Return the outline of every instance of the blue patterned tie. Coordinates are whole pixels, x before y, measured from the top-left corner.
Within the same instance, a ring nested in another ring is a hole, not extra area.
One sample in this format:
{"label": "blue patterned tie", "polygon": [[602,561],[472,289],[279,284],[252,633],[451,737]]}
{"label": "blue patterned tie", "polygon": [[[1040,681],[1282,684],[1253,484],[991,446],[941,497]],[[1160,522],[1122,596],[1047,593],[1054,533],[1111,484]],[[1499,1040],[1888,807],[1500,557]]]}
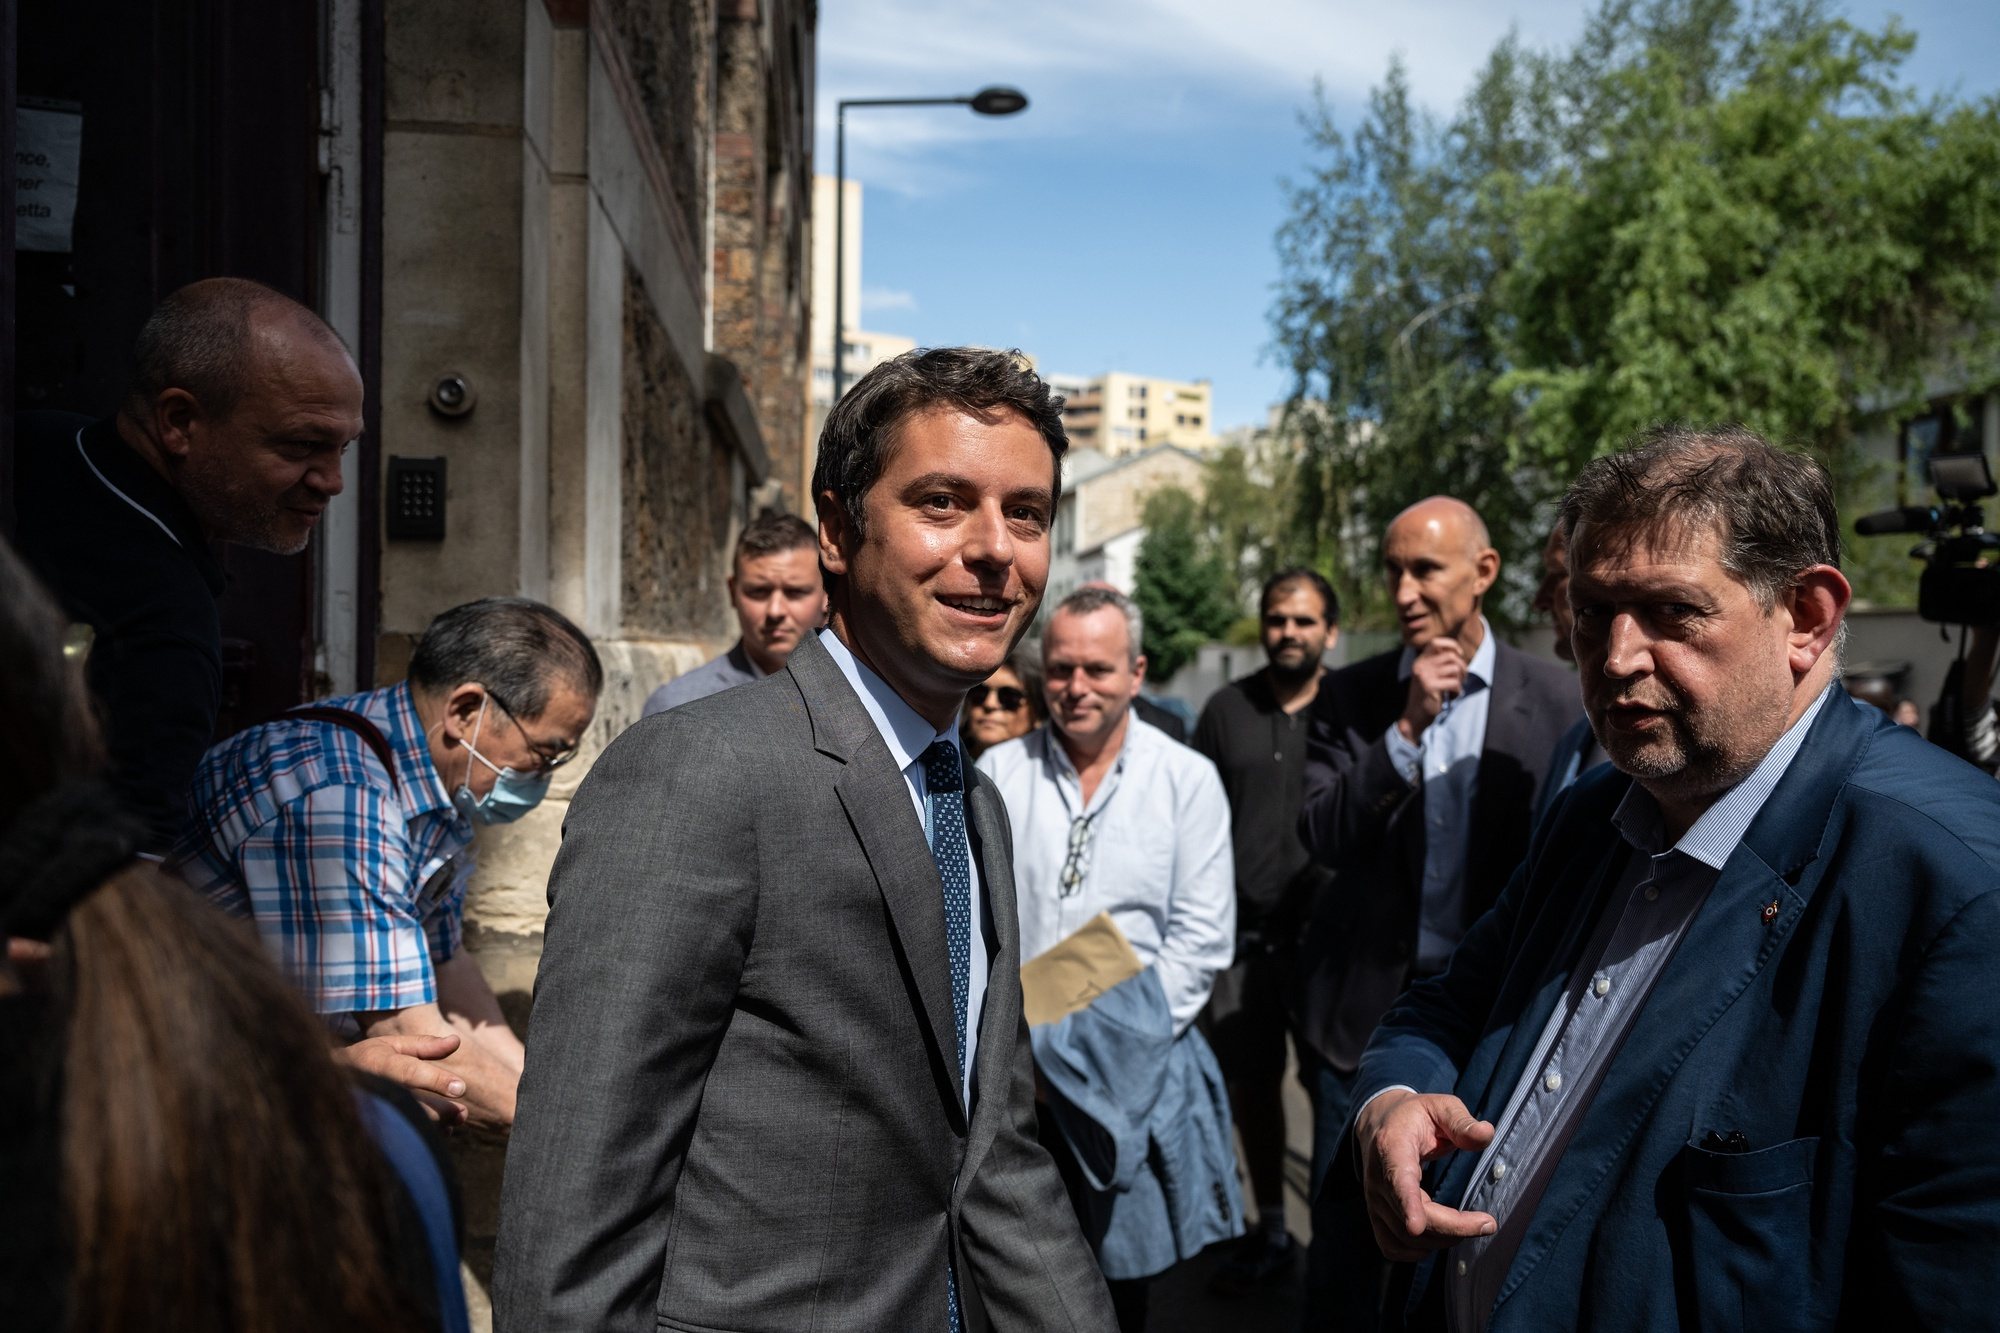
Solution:
{"label": "blue patterned tie", "polygon": [[[957,747],[946,741],[936,741],[924,753],[921,759],[925,770],[930,848],[942,883],[946,936],[950,964],[958,1073],[962,1088],[966,1069],[966,1016],[969,1002],[971,882],[963,796],[963,772]],[[950,1333],[960,1333],[962,1322],[954,1269],[947,1264],[948,1326]]]}

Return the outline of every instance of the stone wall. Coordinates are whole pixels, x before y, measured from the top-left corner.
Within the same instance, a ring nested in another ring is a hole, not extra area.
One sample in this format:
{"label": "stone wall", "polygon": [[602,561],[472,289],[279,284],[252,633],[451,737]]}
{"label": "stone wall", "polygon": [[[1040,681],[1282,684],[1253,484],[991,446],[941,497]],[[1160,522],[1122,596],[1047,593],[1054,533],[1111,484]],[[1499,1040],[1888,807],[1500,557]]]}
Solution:
{"label": "stone wall", "polygon": [[[525,1032],[546,913],[546,885],[570,799],[600,750],[637,719],[649,691],[721,651],[735,635],[724,584],[732,542],[755,503],[797,502],[800,424],[806,398],[805,212],[796,186],[809,180],[812,0],[389,0],[383,20],[386,74],[382,259],[383,455],[447,457],[445,540],[383,542],[377,682],[400,680],[414,640],[437,612],[479,596],[514,592],[550,602],[591,634],[606,668],[606,689],[577,761],[561,770],[546,800],[518,824],[481,830],[464,937],[514,1025]],[[460,1133],[452,1144],[466,1200],[466,1257],[475,1328],[483,1328],[505,1140]],[[444,373],[465,375],[478,397],[470,415],[446,418],[428,407],[429,388]]]}
{"label": "stone wall", "polygon": [[779,3],[766,8],[754,0],[722,0],[717,32],[717,50],[713,282],[715,348],[738,367],[763,429],[772,464],[772,498],[784,508],[805,510],[801,475],[808,339],[806,249],[810,187],[808,82],[799,75],[810,60],[810,21],[797,6]]}
{"label": "stone wall", "polygon": [[733,540],[738,471],[730,444],[720,438],[705,417],[703,392],[690,382],[636,275],[628,272],[626,281],[623,410],[625,457],[623,574],[625,623],[627,632],[725,640],[734,633],[725,586]]}

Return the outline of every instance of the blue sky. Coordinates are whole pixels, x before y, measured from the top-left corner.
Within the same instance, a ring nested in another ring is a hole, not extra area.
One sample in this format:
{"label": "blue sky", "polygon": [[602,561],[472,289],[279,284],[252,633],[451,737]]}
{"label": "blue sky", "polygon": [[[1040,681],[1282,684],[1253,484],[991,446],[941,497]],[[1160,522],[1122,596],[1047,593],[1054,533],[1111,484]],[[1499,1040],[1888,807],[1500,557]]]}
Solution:
{"label": "blue sky", "polygon": [[[1088,375],[1111,369],[1214,381],[1217,425],[1256,423],[1285,390],[1284,376],[1267,359],[1267,312],[1278,271],[1273,236],[1285,213],[1281,177],[1299,174],[1308,159],[1298,117],[1318,76],[1346,126],[1395,53],[1403,55],[1418,99],[1442,114],[1459,102],[1480,62],[1511,26],[1531,45],[1561,45],[1579,32],[1590,4],[1433,0],[1048,0],[824,0],[819,31],[817,166],[834,169],[834,100],[844,97],[953,95],[998,82],[1023,88],[1033,104],[1018,117],[986,119],[954,107],[853,110],[847,132],[848,175],[865,184],[862,327],[912,336],[921,344],[1019,345],[1049,370]],[[2000,4],[1993,0],[1851,1],[1840,12],[1871,28],[1897,13],[1919,38],[1905,75],[1921,89],[1982,95],[2000,88]]]}

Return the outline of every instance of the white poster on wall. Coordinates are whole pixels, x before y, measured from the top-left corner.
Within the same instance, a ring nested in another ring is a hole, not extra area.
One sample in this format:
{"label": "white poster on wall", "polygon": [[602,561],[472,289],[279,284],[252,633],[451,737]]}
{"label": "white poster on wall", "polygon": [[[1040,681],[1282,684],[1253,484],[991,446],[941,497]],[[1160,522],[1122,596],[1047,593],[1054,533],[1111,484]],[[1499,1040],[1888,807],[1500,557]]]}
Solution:
{"label": "white poster on wall", "polygon": [[16,109],[16,250],[67,253],[72,249],[72,229],[78,194],[83,117],[78,104],[24,98]]}

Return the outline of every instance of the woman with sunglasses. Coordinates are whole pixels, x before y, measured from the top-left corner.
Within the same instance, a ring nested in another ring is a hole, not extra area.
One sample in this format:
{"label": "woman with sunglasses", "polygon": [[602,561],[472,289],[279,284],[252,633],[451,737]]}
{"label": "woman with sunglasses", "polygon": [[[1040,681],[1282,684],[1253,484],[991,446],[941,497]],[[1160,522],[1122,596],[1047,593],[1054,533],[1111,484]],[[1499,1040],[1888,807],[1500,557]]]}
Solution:
{"label": "woman with sunglasses", "polygon": [[1029,662],[1028,655],[1017,650],[981,685],[973,687],[967,694],[961,720],[961,738],[968,757],[975,759],[990,747],[1027,734],[1047,719],[1039,671]]}

